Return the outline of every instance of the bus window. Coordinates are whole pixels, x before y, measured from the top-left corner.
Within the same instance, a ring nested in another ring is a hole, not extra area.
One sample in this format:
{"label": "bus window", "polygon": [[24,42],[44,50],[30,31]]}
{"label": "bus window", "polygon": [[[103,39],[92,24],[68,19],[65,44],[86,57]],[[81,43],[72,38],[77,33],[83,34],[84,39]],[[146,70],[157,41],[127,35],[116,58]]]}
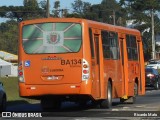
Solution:
{"label": "bus window", "polygon": [[110,48],[110,43],[108,38],[108,34],[110,34],[106,31],[102,31],[101,34],[102,38],[103,50],[103,54],[104,58],[109,59],[110,59],[110,53],[111,55]]}
{"label": "bus window", "polygon": [[111,59],[118,59],[119,57],[119,52],[118,41],[118,37],[117,33],[113,32],[102,31],[101,35],[102,33],[102,38],[103,50],[104,58]]}
{"label": "bus window", "polygon": [[118,41],[118,37],[117,33],[113,32],[111,32],[109,33],[110,47],[112,55],[112,59],[118,59],[119,57],[119,52]]}
{"label": "bus window", "polygon": [[89,31],[89,35],[90,43],[91,53],[91,57],[94,58],[94,51],[93,40],[92,31],[90,27]]}
{"label": "bus window", "polygon": [[138,56],[137,49],[136,37],[132,35],[126,35],[126,41],[127,47],[128,59],[131,60],[138,60]]}
{"label": "bus window", "polygon": [[[77,52],[79,51],[82,43],[82,29],[80,24],[72,23],[42,23],[38,24],[34,24],[26,25],[23,27],[23,45],[24,49],[27,54],[33,54],[42,53],[40,54],[47,53],[62,53]],[[73,33],[75,34],[72,34]]]}

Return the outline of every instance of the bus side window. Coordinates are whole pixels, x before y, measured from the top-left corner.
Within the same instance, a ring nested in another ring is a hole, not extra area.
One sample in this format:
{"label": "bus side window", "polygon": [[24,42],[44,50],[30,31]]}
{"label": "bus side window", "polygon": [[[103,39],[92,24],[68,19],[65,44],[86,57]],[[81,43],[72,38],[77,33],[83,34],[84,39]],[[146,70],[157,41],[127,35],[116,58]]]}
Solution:
{"label": "bus side window", "polygon": [[119,59],[119,52],[118,39],[118,34],[114,32],[109,32],[109,38],[110,44],[111,58],[115,60],[118,59]]}
{"label": "bus side window", "polygon": [[92,30],[93,29],[89,28],[89,36],[90,42],[91,54],[92,60],[94,57],[94,46],[93,41]]}
{"label": "bus side window", "polygon": [[138,60],[138,55],[137,48],[136,37],[132,35],[126,35],[126,41],[127,47],[128,59],[131,60]]}
{"label": "bus side window", "polygon": [[135,36],[131,36],[131,44],[133,48],[132,49],[132,59],[134,60],[138,60],[138,55],[137,48],[136,37]]}
{"label": "bus side window", "polygon": [[110,47],[110,42],[108,36],[109,35],[108,31],[101,31],[102,40],[103,48],[103,57],[106,59],[110,59],[111,54]]}

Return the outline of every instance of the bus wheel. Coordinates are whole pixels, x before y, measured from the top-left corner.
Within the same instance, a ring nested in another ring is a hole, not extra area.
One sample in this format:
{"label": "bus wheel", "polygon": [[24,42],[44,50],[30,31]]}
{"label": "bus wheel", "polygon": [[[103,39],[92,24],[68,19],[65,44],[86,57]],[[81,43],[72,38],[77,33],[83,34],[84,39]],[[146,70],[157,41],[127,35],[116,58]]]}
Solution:
{"label": "bus wheel", "polygon": [[41,99],[41,106],[43,110],[47,110],[60,109],[61,103],[60,101],[56,100],[52,99],[54,98],[47,97],[45,97]]}
{"label": "bus wheel", "polygon": [[111,108],[112,106],[112,87],[110,82],[108,82],[107,95],[107,99],[101,101],[100,103],[100,107],[103,108]]}
{"label": "bus wheel", "polygon": [[2,100],[0,107],[0,112],[6,111],[6,103],[7,105],[6,100],[6,96],[4,94]]}

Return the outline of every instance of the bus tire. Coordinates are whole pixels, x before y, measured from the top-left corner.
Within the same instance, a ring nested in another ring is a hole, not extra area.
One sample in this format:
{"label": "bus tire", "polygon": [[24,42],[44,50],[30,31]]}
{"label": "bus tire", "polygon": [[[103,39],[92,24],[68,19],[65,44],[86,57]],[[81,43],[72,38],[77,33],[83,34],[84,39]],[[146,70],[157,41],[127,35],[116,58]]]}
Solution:
{"label": "bus tire", "polygon": [[107,92],[107,99],[101,101],[100,103],[100,107],[103,108],[111,108],[112,106],[112,87],[110,82],[108,82],[108,86],[107,90],[106,94]]}
{"label": "bus tire", "polygon": [[41,106],[44,111],[49,110],[60,109],[61,105],[61,102],[57,100],[53,100],[55,99],[48,97],[44,97],[46,98],[42,98],[41,101]]}
{"label": "bus tire", "polygon": [[4,94],[2,100],[0,107],[0,112],[2,112],[6,111],[6,105],[7,107],[6,103],[7,104],[6,100],[6,96]]}
{"label": "bus tire", "polygon": [[47,110],[51,110],[53,105],[52,101],[48,98],[48,100],[45,96],[45,98],[42,98],[41,101],[41,106],[44,111]]}

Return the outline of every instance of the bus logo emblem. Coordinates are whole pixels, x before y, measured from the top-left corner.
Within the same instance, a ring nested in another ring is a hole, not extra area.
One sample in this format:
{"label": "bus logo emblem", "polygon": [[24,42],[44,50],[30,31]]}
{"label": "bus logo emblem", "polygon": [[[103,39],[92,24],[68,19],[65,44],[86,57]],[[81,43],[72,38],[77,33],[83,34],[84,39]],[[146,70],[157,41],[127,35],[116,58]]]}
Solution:
{"label": "bus logo emblem", "polygon": [[42,71],[43,74],[47,74],[49,72],[49,68],[47,66],[43,66],[41,71]]}
{"label": "bus logo emblem", "polygon": [[54,46],[52,47],[57,46],[63,46],[64,38],[64,33],[61,31],[51,31],[47,32],[44,32],[43,35],[43,45],[46,46]]}
{"label": "bus logo emblem", "polygon": [[30,61],[25,61],[25,67],[30,67]]}
{"label": "bus logo emblem", "polygon": [[60,40],[60,36],[58,34],[54,33],[53,33],[51,34],[50,35],[50,39],[48,41],[49,43],[54,44],[58,43]]}

